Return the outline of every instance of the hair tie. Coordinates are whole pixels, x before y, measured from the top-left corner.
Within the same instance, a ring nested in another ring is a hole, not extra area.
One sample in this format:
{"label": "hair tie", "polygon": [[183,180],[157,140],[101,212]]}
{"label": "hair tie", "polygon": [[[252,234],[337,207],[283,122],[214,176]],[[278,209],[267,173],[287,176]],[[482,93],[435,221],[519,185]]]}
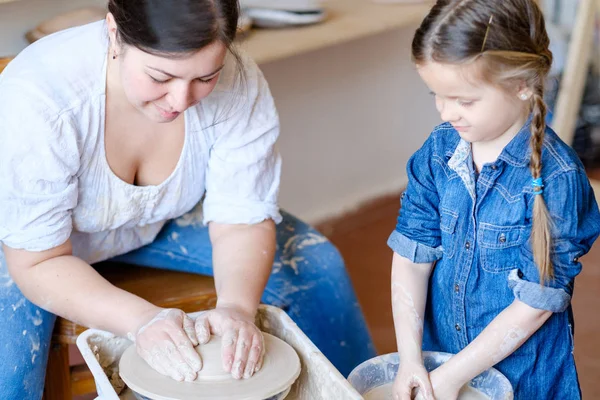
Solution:
{"label": "hair tie", "polygon": [[534,194],[536,195],[539,195],[543,193],[543,186],[544,188],[542,177],[535,179],[532,180],[532,185],[534,190]]}

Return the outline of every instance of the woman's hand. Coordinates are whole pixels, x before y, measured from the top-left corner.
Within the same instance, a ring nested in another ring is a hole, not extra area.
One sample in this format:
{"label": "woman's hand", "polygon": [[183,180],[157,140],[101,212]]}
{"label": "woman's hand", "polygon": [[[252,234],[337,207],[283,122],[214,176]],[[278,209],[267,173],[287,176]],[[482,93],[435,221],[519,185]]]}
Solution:
{"label": "woman's hand", "polygon": [[417,392],[418,394],[417,398],[425,400],[434,400],[432,387],[430,381],[429,375],[422,363],[412,362],[401,363],[393,385],[393,400],[409,400],[413,399],[413,393]]}
{"label": "woman's hand", "polygon": [[155,370],[178,381],[192,381],[196,379],[198,371],[202,370],[202,360],[194,348],[198,343],[193,320],[181,310],[175,309],[163,309],[139,329],[136,335],[129,335],[135,341],[138,354]]}
{"label": "woman's hand", "polygon": [[196,319],[195,326],[196,335],[200,344],[207,343],[210,339],[211,334],[222,337],[222,361],[224,370],[231,373],[234,379],[249,378],[262,367],[263,358],[265,349],[262,332],[257,328],[254,322],[254,316],[234,306],[219,306],[215,309],[204,313]]}

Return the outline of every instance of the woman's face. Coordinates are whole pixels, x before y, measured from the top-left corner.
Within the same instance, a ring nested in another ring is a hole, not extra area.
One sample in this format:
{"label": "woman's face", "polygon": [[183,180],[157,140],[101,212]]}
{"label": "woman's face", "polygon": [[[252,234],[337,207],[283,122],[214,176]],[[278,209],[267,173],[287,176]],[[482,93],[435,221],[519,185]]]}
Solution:
{"label": "woman's face", "polygon": [[[117,64],[119,79],[125,96],[131,105],[153,121],[160,123],[167,123],[174,120],[189,107],[193,106],[211,93],[217,83],[219,75],[223,67],[227,50],[224,44],[217,41],[194,53],[182,57],[172,58],[154,55],[145,52],[132,46],[119,45],[116,41],[116,25],[110,13],[107,19],[112,46],[109,61]],[[117,59],[112,60],[113,52],[117,55]]]}

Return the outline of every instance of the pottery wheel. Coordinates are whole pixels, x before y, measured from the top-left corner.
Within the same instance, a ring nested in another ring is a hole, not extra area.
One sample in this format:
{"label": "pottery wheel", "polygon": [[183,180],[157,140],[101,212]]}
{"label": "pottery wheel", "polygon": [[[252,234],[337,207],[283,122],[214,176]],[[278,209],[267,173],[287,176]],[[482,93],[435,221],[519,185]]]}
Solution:
{"label": "pottery wheel", "polygon": [[221,359],[221,337],[212,336],[209,343],[195,347],[203,361],[203,368],[199,373],[197,379],[192,382],[178,382],[169,377],[162,375],[150,367],[138,354],[134,345],[130,346],[124,353],[119,364],[119,372],[121,377],[130,389],[153,400],[203,400],[207,399],[220,400],[263,400],[284,391],[293,384],[300,374],[300,360],[294,349],[289,345],[276,337],[263,332],[266,351],[262,368],[249,379],[236,380],[223,370]]}

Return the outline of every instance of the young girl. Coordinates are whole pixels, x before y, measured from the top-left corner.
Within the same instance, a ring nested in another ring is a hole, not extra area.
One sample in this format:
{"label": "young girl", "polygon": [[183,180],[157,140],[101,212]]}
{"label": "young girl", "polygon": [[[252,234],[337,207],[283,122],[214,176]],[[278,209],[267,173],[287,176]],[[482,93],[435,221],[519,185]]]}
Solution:
{"label": "young girl", "polygon": [[[573,355],[573,318],[570,304],[575,276],[581,271],[580,257],[587,253],[600,231],[600,214],[585,171],[574,152],[545,124],[544,81],[553,61],[541,11],[533,0],[438,0],[415,34],[412,50],[418,72],[435,96],[436,105],[444,121],[407,163],[408,182],[396,228],[388,242],[394,253],[392,272],[393,308],[401,365],[394,383],[395,399],[410,399],[415,392],[425,399],[456,399],[462,385],[494,365],[511,381],[516,399],[577,399],[581,397]],[[422,350],[457,354],[428,375],[422,361]]]}

